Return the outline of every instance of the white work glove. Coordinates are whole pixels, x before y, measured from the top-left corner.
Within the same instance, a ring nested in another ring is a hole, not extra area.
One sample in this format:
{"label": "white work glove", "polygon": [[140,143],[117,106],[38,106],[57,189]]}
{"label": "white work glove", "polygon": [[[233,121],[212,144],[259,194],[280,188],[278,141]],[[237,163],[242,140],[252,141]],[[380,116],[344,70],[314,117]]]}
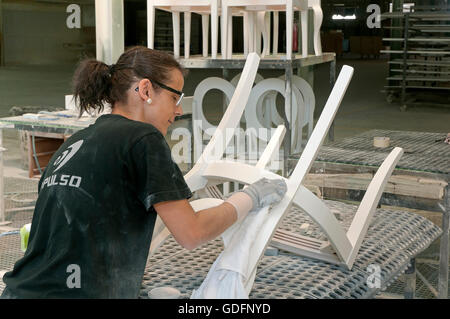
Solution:
{"label": "white work glove", "polygon": [[261,208],[265,206],[278,203],[284,196],[287,190],[287,185],[283,179],[270,180],[266,178],[262,178],[256,182],[247,186],[243,190],[233,193],[226,201],[234,206],[238,216],[238,220],[245,218],[249,211]]}
{"label": "white work glove", "polygon": [[287,190],[287,185],[283,179],[270,180],[266,178],[262,178],[256,182],[245,187],[242,191],[247,194],[252,198],[253,204],[252,210],[261,208],[265,206],[278,203],[284,196]]}

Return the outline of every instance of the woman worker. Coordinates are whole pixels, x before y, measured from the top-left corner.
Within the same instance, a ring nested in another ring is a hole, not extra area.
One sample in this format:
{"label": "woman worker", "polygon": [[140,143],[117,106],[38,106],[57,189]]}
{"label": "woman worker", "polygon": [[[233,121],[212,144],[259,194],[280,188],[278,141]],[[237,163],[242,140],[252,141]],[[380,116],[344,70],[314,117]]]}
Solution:
{"label": "woman worker", "polygon": [[[134,47],[123,53],[115,65],[109,66],[93,59],[81,61],[74,75],[74,95],[80,106],[80,112],[102,109],[104,102],[111,103],[113,113],[100,116],[95,123],[71,136],[52,157],[39,183],[39,194],[33,217],[28,246],[24,257],[16,263],[13,270],[5,274],[3,279],[7,286],[2,294],[2,298],[138,298],[156,218],[158,214],[179,244],[188,249],[193,249],[218,236],[254,208],[277,202],[285,195],[286,186],[283,180],[260,180],[241,191],[234,193],[221,205],[195,213],[188,200],[192,195],[179,168],[172,160],[171,153],[164,137],[176,116],[182,115],[181,101],[184,82],[183,69],[171,55],[144,47]],[[80,277],[75,287],[68,278],[76,269]]]}

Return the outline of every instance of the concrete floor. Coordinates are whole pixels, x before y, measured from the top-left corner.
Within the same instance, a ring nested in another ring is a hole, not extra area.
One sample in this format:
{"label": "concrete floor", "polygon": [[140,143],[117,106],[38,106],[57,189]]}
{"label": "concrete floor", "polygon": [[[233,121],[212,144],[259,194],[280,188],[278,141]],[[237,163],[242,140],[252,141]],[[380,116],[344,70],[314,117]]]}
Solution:
{"label": "concrete floor", "polygon": [[[382,59],[377,60],[342,59],[337,61],[337,75],[344,63],[355,68],[354,75],[335,120],[335,139],[337,140],[372,129],[387,129],[394,130],[440,132],[445,133],[450,132],[450,107],[415,106],[411,107],[405,112],[401,111],[398,104],[387,104],[386,95],[382,92],[387,72],[387,61]],[[71,80],[75,65],[57,65],[55,66],[24,66],[4,67],[0,68],[0,117],[10,116],[9,111],[13,106],[41,106],[47,108],[64,108],[64,95],[71,93]],[[316,98],[315,119],[319,116],[330,91],[329,80],[329,64],[315,65],[314,74],[314,90]],[[5,147],[9,149],[5,154],[5,167],[19,168],[18,159],[18,136],[16,131],[6,128],[3,133],[3,142]],[[192,95],[196,86],[200,81],[209,76],[222,76],[222,70],[200,70],[192,69],[187,76],[184,89],[187,95]],[[212,123],[216,122],[220,119],[222,112],[220,97],[217,93],[208,93],[204,101],[209,106],[205,113],[213,118]],[[282,75],[283,71],[261,70],[264,78]],[[240,70],[232,70],[231,76],[235,75]]]}

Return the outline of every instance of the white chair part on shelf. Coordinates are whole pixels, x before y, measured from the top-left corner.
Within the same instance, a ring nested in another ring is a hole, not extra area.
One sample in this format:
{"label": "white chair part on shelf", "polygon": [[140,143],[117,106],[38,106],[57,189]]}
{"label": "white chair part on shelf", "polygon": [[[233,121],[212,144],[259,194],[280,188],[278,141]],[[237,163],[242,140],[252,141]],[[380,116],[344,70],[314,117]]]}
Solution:
{"label": "white chair part on shelf", "polygon": [[[303,42],[302,56],[306,57],[308,53],[307,46],[307,13],[308,9],[307,0],[222,0],[222,18],[221,20],[222,58],[226,59],[230,59],[232,55],[232,51],[227,44],[232,43],[232,34],[229,26],[232,22],[231,16],[233,8],[243,8],[249,12],[245,15],[248,16],[247,24],[245,20],[243,25],[247,25],[249,46],[249,52],[256,52],[256,40],[259,36],[257,28],[258,23],[254,21],[259,19],[255,16],[255,12],[271,12],[286,11],[286,45],[287,51],[286,55],[287,59],[292,59],[293,14],[295,10],[300,11],[302,16],[302,44]],[[265,42],[265,48],[262,53],[267,55],[268,42]],[[275,40],[275,31],[274,33],[274,42]]]}
{"label": "white chair part on shelf", "polygon": [[[276,109],[276,99],[269,99],[265,109],[266,111],[271,110],[265,114],[257,108],[258,104],[258,101],[262,101],[269,93],[276,91],[283,96],[285,95],[285,82],[276,78],[269,78],[271,79],[266,79],[256,84],[251,93],[245,111],[245,115],[247,127],[255,128],[257,132],[260,128],[270,128],[272,123],[272,110]],[[293,129],[291,131],[291,143],[293,148],[297,150],[299,148],[298,141],[298,132],[297,127],[301,116],[305,115],[303,98],[299,90],[293,84],[292,89],[292,117],[291,114],[291,110],[289,106],[285,106],[285,113],[288,121]],[[268,141],[271,136],[265,137],[261,135],[258,137]],[[263,113],[265,117],[268,121],[263,119]],[[252,136],[256,140],[257,136]],[[283,122],[276,124],[279,125],[283,123]],[[293,123],[290,122],[292,118]],[[274,104],[269,104],[271,102]]]}
{"label": "white chair part on shelf", "polygon": [[155,25],[155,9],[160,9],[172,13],[174,52],[175,59],[180,57],[180,13],[184,12],[184,57],[187,59],[190,55],[191,13],[199,13],[202,17],[202,33],[203,37],[202,42],[203,54],[204,58],[208,56],[208,45],[209,15],[211,18],[211,56],[213,59],[217,58],[219,7],[219,0],[192,0],[188,3],[178,0],[147,0],[147,17],[148,47],[154,49]]}

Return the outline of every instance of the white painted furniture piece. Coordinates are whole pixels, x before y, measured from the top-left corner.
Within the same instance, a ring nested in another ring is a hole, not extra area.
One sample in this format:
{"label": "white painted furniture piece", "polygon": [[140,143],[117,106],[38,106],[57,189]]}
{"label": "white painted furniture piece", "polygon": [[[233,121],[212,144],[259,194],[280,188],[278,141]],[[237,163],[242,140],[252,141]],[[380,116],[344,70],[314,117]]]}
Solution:
{"label": "white painted furniture piece", "polygon": [[199,13],[202,17],[202,34],[203,56],[208,57],[208,45],[209,15],[211,18],[211,58],[217,59],[218,31],[219,0],[192,0],[188,1],[172,0],[147,0],[147,21],[148,43],[148,47],[154,49],[155,21],[155,9],[160,9],[172,13],[173,26],[174,52],[175,59],[180,57],[180,13],[184,12],[184,57],[187,59],[190,55],[190,42],[191,20],[191,13]]}
{"label": "white painted furniture piece", "polygon": [[[302,20],[301,18],[302,24],[301,30],[302,34],[302,56],[305,57],[308,55],[307,44],[307,24],[308,4],[307,0],[223,0],[222,1],[221,38],[222,58],[227,59],[231,59],[231,51],[227,47],[227,43],[233,42],[228,38],[231,38],[231,34],[229,25],[232,21],[230,17],[233,9],[239,8],[250,13],[249,19],[243,19],[249,22],[243,24],[248,26],[249,39],[256,39],[255,34],[259,34],[252,28],[255,24],[255,12],[260,12],[271,11],[275,12],[284,11],[286,12],[286,37],[287,59],[292,59],[293,16],[295,11],[301,11]],[[274,25],[278,29],[278,25]],[[263,50],[263,52],[267,52],[267,50]]]}
{"label": "white painted furniture piece", "polygon": [[314,49],[315,55],[322,55],[322,50],[320,34],[320,29],[322,24],[323,18],[323,14],[321,6],[321,0],[308,0],[308,7],[312,9],[314,13],[314,27],[313,31]]}
{"label": "white painted furniture piece", "polygon": [[[312,9],[314,14],[313,35],[314,51],[315,55],[322,55],[322,51],[320,33],[320,29],[322,24],[323,18],[323,14],[320,0],[308,0],[308,9]],[[279,12],[274,12],[274,18],[273,33],[274,34],[273,41],[273,54],[276,55],[278,54],[278,43],[279,21]],[[302,55],[305,56],[305,49],[307,55],[307,39],[305,39],[302,31]],[[304,15],[302,15],[301,20],[302,30],[307,27],[307,21],[304,21]]]}
{"label": "white painted furniture piece", "polygon": [[203,101],[206,94],[211,90],[218,90],[224,93],[227,103],[231,100],[235,90],[235,87],[229,82],[221,78],[215,77],[210,77],[201,81],[197,86],[194,92],[193,98],[192,109],[193,139],[194,161],[197,161],[201,154],[203,149],[203,140],[213,136],[216,126],[210,123],[207,119],[203,111]]}
{"label": "white painted furniture piece", "polygon": [[[235,128],[238,126],[255,79],[260,59],[256,53],[251,53],[248,57],[243,70],[243,75],[240,79],[227,109],[208,144],[194,166],[185,176],[185,180],[187,184],[192,192],[203,189],[207,186],[208,182],[207,178],[203,176],[203,173],[210,163],[220,160],[223,156],[224,152],[232,137],[232,136],[225,134],[227,128]],[[154,253],[158,248],[170,234],[169,230],[165,227],[162,221],[158,216],[156,220],[150,250],[150,254]],[[196,201],[190,203],[194,206]]]}
{"label": "white painted furniture piece", "polygon": [[[404,151],[399,148],[395,148],[382,165],[372,181],[347,233],[322,201],[301,185],[314,160],[332,122],[351,78],[353,71],[352,67],[344,66],[317,124],[295,169],[290,178],[285,180],[288,186],[287,194],[280,204],[272,208],[254,241],[248,262],[250,271],[245,276],[247,293],[251,290],[258,262],[284,214],[289,208],[294,203],[304,210],[322,229],[329,239],[332,250],[309,249],[309,256],[335,263],[342,264],[351,269],[357,254],[385,185],[392,171]],[[245,184],[250,184],[262,177],[273,178],[281,178],[275,174],[268,172],[260,167],[231,162],[217,162],[209,165],[203,175],[213,180],[230,180]],[[238,226],[233,226],[222,235],[231,238],[234,234],[226,234],[236,230]],[[308,248],[303,250],[308,252]]]}
{"label": "white painted furniture piece", "polygon": [[[240,75],[233,79],[231,83],[221,78],[215,77],[210,77],[203,80],[198,84],[194,92],[192,104],[192,121],[193,141],[194,163],[202,153],[205,141],[211,138],[217,127],[209,122],[203,111],[203,101],[206,94],[211,90],[217,90],[223,92],[227,103],[231,100],[235,90],[233,83],[236,85]],[[269,141],[271,133],[276,130],[269,126],[265,127],[259,125],[246,130],[236,130],[234,141],[226,147],[224,155],[227,158],[231,158],[236,159],[242,162],[255,163],[263,151],[258,153],[258,146],[265,145]],[[283,154],[278,154],[278,158],[275,158],[271,164],[270,168],[276,171],[283,170]],[[254,95],[256,87],[253,87],[246,107],[247,108]],[[224,194],[228,194],[230,190],[229,183],[224,183]],[[264,79],[257,73],[255,81],[259,82]],[[279,91],[284,95],[284,82],[279,87]],[[235,183],[233,188],[237,190],[239,184]],[[258,136],[264,141],[256,140]],[[274,79],[272,80],[282,82],[281,80]],[[256,118],[256,109],[253,115]],[[253,132],[261,133],[259,136]],[[299,97],[301,97],[300,93],[296,92]],[[245,116],[241,117],[241,123]],[[227,133],[232,133],[230,129]],[[241,128],[238,125],[237,129]]]}
{"label": "white painted furniture piece", "polygon": [[[276,110],[276,92],[274,98],[267,100],[263,111],[262,104],[258,103],[268,95],[275,91],[284,96],[285,92],[285,83],[283,80],[275,78],[268,78],[256,84],[251,93],[245,111],[245,116],[247,127],[253,128],[255,132],[258,133],[260,129],[270,129],[272,126],[272,114],[276,114],[281,121],[275,124],[280,125],[284,122]],[[303,97],[297,87],[293,84],[292,89],[292,117],[290,116],[291,108],[285,105],[285,109],[286,117],[290,123],[291,117],[292,119],[291,142],[292,146],[295,150],[299,149],[298,140],[298,125],[300,118],[305,114]],[[258,138],[268,141],[271,137],[258,134],[258,136],[252,135],[253,141],[252,145],[255,145]]]}
{"label": "white painted furniture piece", "polygon": [[[394,168],[402,153],[402,149],[397,148],[392,151],[377,173],[372,181],[348,231],[345,231],[324,203],[301,184],[316,157],[345,93],[353,73],[353,68],[344,65],[317,124],[290,178],[285,180],[288,187],[287,193],[281,202],[269,210],[267,206],[257,214],[264,214],[265,219],[251,247],[248,263],[248,272],[245,276],[245,285],[247,292],[250,292],[255,277],[257,265],[271,239],[283,216],[294,203],[306,212],[322,229],[327,236],[334,253],[316,250],[312,252],[315,258],[319,258],[331,262],[340,263],[351,269],[372,216],[388,178]],[[193,192],[226,181],[233,181],[245,184],[250,184],[263,177],[270,178],[281,178],[280,176],[266,170],[267,159],[280,145],[282,134],[274,135],[267,150],[268,155],[262,156],[258,164],[254,166],[228,161],[220,161],[230,140],[224,132],[226,128],[233,128],[237,126],[243,111],[243,106],[249,97],[252,84],[254,80],[259,59],[256,54],[252,52],[249,56],[240,81],[227,110],[211,140],[193,168],[185,177],[186,182]],[[152,243],[151,251],[155,250],[169,234],[168,230],[156,231],[164,228],[158,218]],[[218,205],[223,201],[216,198],[207,198],[191,202],[196,210],[204,209]],[[232,238],[239,229],[239,222],[223,233],[221,237]]]}
{"label": "white painted furniture piece", "polygon": [[[303,105],[304,109],[299,113],[297,128],[296,128],[298,133],[296,147],[294,150],[295,154],[301,151],[303,143],[303,128],[307,126],[307,131],[306,140],[308,140],[312,133],[314,122],[315,96],[312,88],[307,81],[300,77],[293,74],[291,79],[292,85],[296,87],[300,92],[303,98]],[[272,115],[272,120],[275,125],[279,125],[284,122],[277,112]],[[281,76],[280,79],[285,80],[285,76]],[[275,98],[272,95],[271,98]]]}

